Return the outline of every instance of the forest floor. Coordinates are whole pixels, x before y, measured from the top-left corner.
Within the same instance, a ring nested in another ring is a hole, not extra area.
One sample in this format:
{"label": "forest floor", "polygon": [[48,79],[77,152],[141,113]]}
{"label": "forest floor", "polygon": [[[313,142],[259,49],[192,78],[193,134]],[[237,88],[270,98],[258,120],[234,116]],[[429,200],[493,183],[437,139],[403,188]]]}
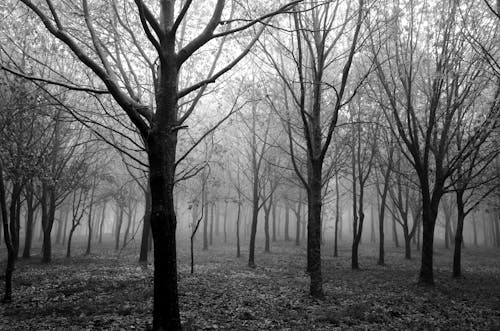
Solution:
{"label": "forest floor", "polygon": [[[350,270],[350,249],[346,246],[341,247],[339,258],[332,258],[332,246],[323,246],[323,274],[325,297],[321,300],[312,299],[308,294],[308,277],[305,271],[305,247],[295,247],[293,242],[273,244],[272,253],[264,254],[262,246],[257,247],[256,269],[247,268],[245,248],[240,259],[235,258],[235,247],[229,245],[213,247],[208,252],[196,251],[194,275],[189,272],[188,247],[179,247],[179,287],[182,322],[186,330],[313,330],[354,329],[364,330],[409,329],[500,330],[500,250],[467,247],[463,252],[464,279],[451,279],[451,251],[437,248],[435,252],[435,287],[423,287],[416,284],[420,255],[414,251],[414,260],[404,260],[402,249],[387,247],[386,266],[376,266],[376,245],[362,245],[360,252],[361,271]],[[52,264],[41,264],[38,257],[28,260],[19,260],[14,276],[14,303],[0,306],[0,330],[96,330],[145,329],[151,324],[152,296],[152,266],[141,267],[136,261],[136,250],[124,250],[119,257],[110,250],[110,245],[95,249],[96,253],[84,258],[76,248],[74,259],[55,258]],[[61,248],[55,251],[55,256],[64,256]]]}

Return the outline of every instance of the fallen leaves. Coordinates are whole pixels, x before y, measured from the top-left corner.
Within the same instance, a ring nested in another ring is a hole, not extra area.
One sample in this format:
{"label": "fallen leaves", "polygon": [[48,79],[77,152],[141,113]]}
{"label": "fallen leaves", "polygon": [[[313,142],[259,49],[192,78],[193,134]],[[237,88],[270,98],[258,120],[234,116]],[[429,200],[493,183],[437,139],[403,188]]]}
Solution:
{"label": "fallen leaves", "polygon": [[[415,281],[418,270],[418,259],[410,261],[403,260],[399,251],[388,249],[387,266],[376,266],[376,258],[370,246],[364,248],[360,262],[365,269],[354,271],[350,269],[350,259],[345,250],[340,258],[333,258],[324,253],[323,272],[325,296],[324,300],[316,300],[307,295],[309,279],[305,271],[305,250],[281,242],[270,254],[257,254],[256,269],[247,268],[245,259],[232,258],[234,248],[230,246],[215,248],[208,252],[197,252],[195,274],[189,274],[187,250],[181,249],[179,256],[179,290],[182,320],[185,330],[329,330],[333,328],[350,329],[500,329],[500,267],[498,263],[498,252],[469,249],[464,250],[464,272],[466,278],[456,280],[450,277],[450,252],[442,251],[436,258],[436,285],[430,288],[418,286]],[[137,265],[133,251],[119,259],[111,255],[103,255],[93,258],[75,258],[71,260],[56,260],[50,265],[43,265],[35,261],[20,261],[15,274],[15,303],[0,306],[0,329],[18,330],[33,329],[143,329],[151,324],[152,296],[152,268]]]}

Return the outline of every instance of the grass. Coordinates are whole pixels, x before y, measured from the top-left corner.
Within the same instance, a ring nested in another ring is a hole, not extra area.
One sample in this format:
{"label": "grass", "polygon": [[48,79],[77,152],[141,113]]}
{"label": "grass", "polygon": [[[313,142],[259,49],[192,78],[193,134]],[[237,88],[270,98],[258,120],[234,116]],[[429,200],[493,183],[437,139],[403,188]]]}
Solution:
{"label": "grass", "polygon": [[[500,251],[491,249],[468,248],[463,251],[464,278],[451,279],[452,251],[437,248],[435,256],[435,287],[421,287],[416,283],[420,256],[414,251],[414,260],[404,260],[402,249],[387,247],[385,266],[376,266],[376,245],[362,245],[360,252],[360,270],[350,270],[350,249],[342,245],[339,258],[332,258],[332,246],[323,246],[323,274],[325,298],[317,301],[308,295],[308,277],[305,271],[305,247],[297,247],[291,242],[273,243],[271,254],[262,253],[263,247],[257,247],[256,269],[247,268],[245,249],[242,258],[235,259],[235,248],[230,245],[216,245],[207,252],[196,250],[195,275],[189,273],[188,247],[179,247],[179,290],[182,322],[187,330],[313,330],[350,329],[368,330],[391,329],[478,329],[491,330],[500,329]],[[142,266],[136,263],[137,249],[126,249],[118,256],[113,253],[111,243],[95,249],[97,253],[89,257],[57,258],[49,265],[41,264],[39,256],[29,260],[19,260],[15,273],[13,304],[0,306],[0,329],[16,330],[145,329],[151,324],[152,296],[152,265]],[[61,248],[55,250],[55,256],[64,256]]]}

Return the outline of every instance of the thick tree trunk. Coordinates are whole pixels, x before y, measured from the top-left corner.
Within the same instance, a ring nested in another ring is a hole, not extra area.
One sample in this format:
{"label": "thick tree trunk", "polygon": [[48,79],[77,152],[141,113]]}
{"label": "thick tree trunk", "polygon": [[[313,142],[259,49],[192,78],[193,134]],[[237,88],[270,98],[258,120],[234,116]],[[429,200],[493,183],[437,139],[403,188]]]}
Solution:
{"label": "thick tree trunk", "polygon": [[[151,207],[151,225],[154,242],[154,289],[153,312],[153,330],[181,330],[178,299],[176,241],[176,226],[177,222],[174,207],[173,195],[175,172],[175,157],[177,138],[177,131],[160,125],[155,130],[162,130],[151,132],[148,142],[148,153],[150,169]],[[168,98],[166,104],[160,103],[160,105],[175,108],[175,101],[169,106],[168,100],[176,100],[175,98]],[[162,90],[164,94],[169,94],[170,90]],[[162,72],[163,77],[169,73]],[[170,124],[175,122],[171,119]],[[173,114],[162,114],[166,116]],[[175,77],[165,79],[174,79]]]}
{"label": "thick tree trunk", "polygon": [[27,188],[26,203],[27,209],[26,218],[25,241],[22,258],[29,259],[30,257],[32,243],[33,233],[34,213],[35,209],[33,203],[34,193],[33,195],[33,190],[30,184]]}
{"label": "thick tree trunk", "polygon": [[432,201],[424,196],[422,200],[423,201],[422,224],[423,229],[422,242],[422,247],[421,266],[419,278],[419,282],[425,284],[434,284],[433,269],[433,250],[434,232],[436,220],[438,212],[438,206],[439,202]]}
{"label": "thick tree trunk", "polygon": [[405,243],[405,259],[411,260],[411,238],[409,232],[408,226],[406,222],[408,221],[405,221],[405,223],[403,227],[403,232]]}
{"label": "thick tree trunk", "polygon": [[461,253],[463,238],[463,231],[465,216],[463,198],[463,192],[457,191],[456,195],[457,209],[457,226],[455,236],[454,254],[453,263],[453,277],[457,278],[462,276],[461,269]]}
{"label": "thick tree trunk", "polygon": [[148,180],[147,188],[145,194],[145,209],[144,213],[141,240],[141,244],[139,260],[140,263],[147,263],[148,259],[148,250],[149,238],[151,230],[150,222],[151,214],[151,196],[149,184]]}
{"label": "thick tree trunk", "polygon": [[9,227],[8,220],[7,205],[6,201],[5,186],[3,174],[3,165],[0,159],[0,210],[3,226],[4,241],[6,245],[7,249],[7,263],[5,269],[5,286],[4,291],[3,302],[12,302],[12,278],[14,270],[16,257],[15,258],[15,253],[11,238],[12,238]]}
{"label": "thick tree trunk", "polygon": [[42,263],[51,263],[52,252],[51,241],[51,236],[54,220],[56,207],[55,200],[55,187],[47,187],[48,193],[47,191],[48,197],[48,208],[46,209],[45,222],[43,222],[44,218],[42,215],[43,234],[44,232],[43,239],[43,252]]}
{"label": "thick tree trunk", "polygon": [[321,262],[321,220],[322,198],[322,162],[310,162],[308,174],[308,183],[309,187],[308,194],[308,219],[307,238],[308,266],[308,270],[310,277],[310,294],[314,297],[323,297],[322,283]]}

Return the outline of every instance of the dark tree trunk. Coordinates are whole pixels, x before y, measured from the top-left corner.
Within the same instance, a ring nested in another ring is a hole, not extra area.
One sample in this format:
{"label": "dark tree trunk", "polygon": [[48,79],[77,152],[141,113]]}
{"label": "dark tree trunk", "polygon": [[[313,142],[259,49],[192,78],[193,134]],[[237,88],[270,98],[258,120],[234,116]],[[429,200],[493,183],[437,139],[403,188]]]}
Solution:
{"label": "dark tree trunk", "polygon": [[92,184],[91,194],[89,207],[88,216],[88,220],[87,224],[88,226],[88,230],[87,245],[85,255],[90,255],[91,251],[93,226],[93,212],[94,198],[96,186],[96,178],[94,177]]}
{"label": "dark tree trunk", "polygon": [[34,214],[35,209],[33,203],[34,194],[32,184],[31,186],[31,182],[26,188],[26,204],[27,208],[26,221],[25,241],[22,258],[28,259],[32,256],[30,254],[31,252],[32,240],[33,236]]}
{"label": "dark tree trunk", "polygon": [[309,188],[308,193],[308,219],[307,238],[308,266],[308,270],[310,277],[310,294],[314,297],[323,297],[322,283],[321,262],[321,220],[322,198],[322,162],[310,160],[308,174],[308,184]]}
{"label": "dark tree trunk", "polygon": [[396,248],[399,248],[399,243],[397,230],[395,216],[392,216],[392,224],[393,240]]}
{"label": "dark tree trunk", "polygon": [[[49,204],[46,208],[45,217],[42,214],[42,223],[44,236],[43,237],[43,252],[42,263],[50,263],[52,255],[51,236],[54,220],[56,207],[55,194],[55,187],[51,186],[47,187],[47,192],[46,190],[48,200],[44,201]],[[43,208],[43,202],[42,204],[42,210]]]}
{"label": "dark tree trunk", "polygon": [[115,251],[118,251],[120,247],[120,239],[121,229],[123,221],[123,217],[124,209],[125,207],[119,204],[117,206],[119,210],[117,215],[115,227]]}
{"label": "dark tree trunk", "polygon": [[296,220],[296,235],[295,242],[296,246],[300,246],[300,239],[301,221],[301,206],[302,204],[300,200],[301,200],[301,197],[299,197],[299,201],[297,207],[297,209],[293,212],[295,212]]}
{"label": "dark tree trunk", "polygon": [[265,217],[264,222],[265,242],[265,245],[264,252],[269,253],[270,251],[270,244],[269,225],[269,219],[270,214],[267,209],[265,212],[264,219]]}
{"label": "dark tree trunk", "polygon": [[147,263],[148,259],[148,250],[151,228],[150,224],[151,212],[151,194],[149,184],[149,179],[148,181],[147,188],[145,192],[145,208],[143,221],[143,225],[141,239],[141,246],[140,251],[139,262],[143,263]]}
{"label": "dark tree trunk", "polygon": [[241,197],[239,192],[238,194],[238,205],[237,210],[236,229],[236,237],[237,251],[236,256],[238,259],[241,255],[240,244],[240,233],[241,213]]}
{"label": "dark tree trunk", "polygon": [[223,224],[224,239],[224,243],[227,244],[227,224],[228,206],[228,201],[225,201],[224,217]]}
{"label": "dark tree trunk", "polygon": [[133,210],[135,210],[135,207],[130,206],[128,211],[129,211],[127,219],[127,225],[125,231],[123,240],[122,244],[122,248],[125,248],[128,243],[128,237],[133,223],[134,217]]}
{"label": "dark tree trunk", "polygon": [[338,229],[340,218],[340,197],[339,190],[338,173],[336,173],[335,178],[335,187],[336,197],[335,214],[334,245],[334,257],[338,257]]}
{"label": "dark tree trunk", "polygon": [[423,203],[422,222],[423,231],[422,240],[422,247],[421,266],[419,278],[419,282],[425,284],[434,284],[433,269],[433,245],[435,224],[438,212],[439,199],[431,200],[429,197],[423,196],[422,203]]}
{"label": "dark tree trunk", "polygon": [[255,268],[255,244],[257,227],[258,219],[259,205],[258,207],[259,202],[258,189],[258,179],[254,178],[252,206],[252,212],[251,229],[250,234],[249,251],[249,255],[248,266],[251,268]]}
{"label": "dark tree trunk", "polygon": [[214,210],[215,202],[210,205],[210,226],[209,241],[209,245],[212,246],[213,244],[214,225]]}
{"label": "dark tree trunk", "polygon": [[[104,226],[106,218],[106,214],[107,200],[105,200],[103,205],[102,210],[100,222],[99,229],[99,234],[98,243],[102,243],[102,239],[103,235]],[[147,210],[147,205],[146,208]]]}
{"label": "dark tree trunk", "polygon": [[203,224],[203,250],[208,250],[208,233],[209,213],[209,209],[208,194],[207,190],[204,186],[202,194],[204,195],[205,206],[203,207],[205,208]]}
{"label": "dark tree trunk", "polygon": [[461,267],[461,253],[463,238],[463,231],[465,216],[463,197],[464,192],[460,191],[456,191],[457,213],[457,226],[455,236],[454,254],[453,263],[453,277],[457,278],[462,276]]}
{"label": "dark tree trunk", "polygon": [[71,256],[71,247],[72,239],[75,229],[76,231],[76,226],[72,226],[69,233],[68,237],[67,246],[66,258],[70,258]]}
{"label": "dark tree trunk", "polygon": [[4,291],[3,302],[12,302],[12,278],[14,270],[16,257],[14,249],[11,238],[12,238],[9,227],[8,220],[7,205],[6,201],[5,186],[3,175],[3,165],[0,159],[0,209],[3,225],[4,241],[6,245],[7,249],[7,263],[5,269],[5,286]]}
{"label": "dark tree trunk", "polygon": [[69,210],[67,210],[65,216],[64,221],[63,236],[62,241],[62,245],[65,245],[67,237],[67,227],[69,214]]}
{"label": "dark tree trunk", "polygon": [[370,221],[371,228],[370,241],[371,243],[375,243],[376,239],[375,232],[375,220],[374,222],[375,217],[374,212],[374,208],[372,204],[371,208]]}
{"label": "dark tree trunk", "polygon": [[284,235],[285,241],[289,241],[290,240],[289,233],[289,225],[290,209],[288,200],[285,200],[285,216]]}
{"label": "dark tree trunk", "polygon": [[[160,125],[153,128],[148,139],[148,154],[150,169],[151,206],[151,224],[154,248],[154,289],[153,312],[153,330],[181,330],[178,297],[176,243],[176,226],[177,222],[175,213],[173,193],[175,180],[175,174],[177,131],[166,125],[161,125],[162,120],[175,126],[176,111],[167,112],[163,111],[156,114],[159,118]],[[157,98],[157,102],[160,108],[175,110],[177,99],[176,94],[177,88],[167,88],[160,86]],[[161,68],[162,81],[169,81],[170,86],[177,86],[177,73],[174,65],[173,67],[167,66]]]}
{"label": "dark tree trunk", "polygon": [[272,205],[272,241],[275,242],[276,242],[277,238],[276,225],[277,225],[276,218],[276,206],[277,202],[273,202]]}
{"label": "dark tree trunk", "polygon": [[19,252],[19,244],[20,240],[19,235],[19,215],[17,215],[18,211],[18,204],[20,204],[20,198],[21,184],[15,182],[12,186],[10,206],[9,205],[10,217],[10,232],[12,244],[14,252],[14,258],[17,259]]}
{"label": "dark tree trunk", "polygon": [[411,260],[411,238],[408,227],[407,222],[406,220],[403,226],[403,232],[405,243],[405,259]]}

